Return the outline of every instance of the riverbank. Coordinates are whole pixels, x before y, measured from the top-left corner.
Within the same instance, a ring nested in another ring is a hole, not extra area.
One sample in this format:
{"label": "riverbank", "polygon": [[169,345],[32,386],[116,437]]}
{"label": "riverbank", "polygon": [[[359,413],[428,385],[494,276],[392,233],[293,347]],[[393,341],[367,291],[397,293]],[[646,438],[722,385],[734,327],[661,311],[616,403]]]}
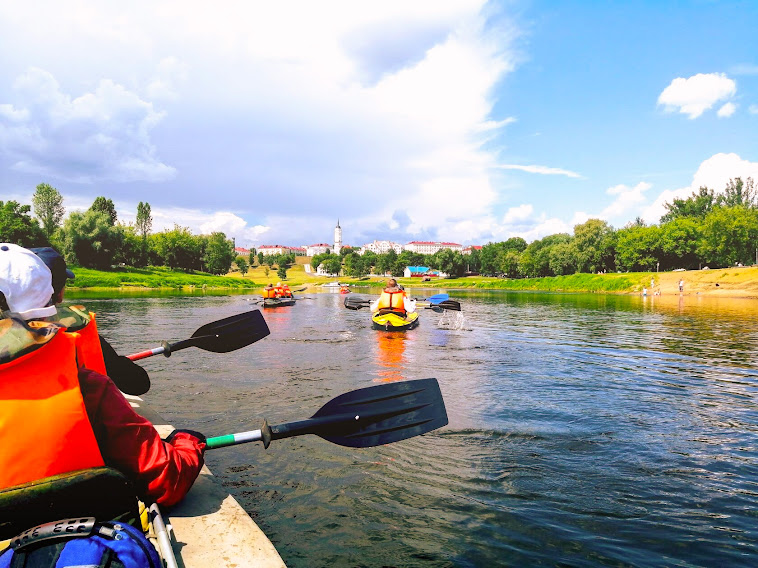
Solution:
{"label": "riverbank", "polygon": [[[611,273],[607,274],[576,274],[558,277],[514,279],[477,276],[436,280],[423,282],[418,278],[397,278],[403,286],[414,288],[475,289],[585,293],[642,294],[645,288],[648,296],[679,294],[679,281],[684,280],[683,294],[740,298],[758,298],[758,266],[722,269],[664,272]],[[276,271],[270,270],[267,276],[263,267],[251,268],[244,277],[238,272],[223,276],[216,276],[205,273],[185,273],[162,268],[148,268],[144,269],[122,268],[110,272],[73,267],[77,279],[69,282],[69,289],[108,290],[188,289],[249,290],[260,289],[265,283],[278,281]],[[306,273],[300,264],[288,269],[286,282],[292,288],[304,285],[317,287],[336,278],[318,276]],[[386,281],[386,277],[372,276],[362,278],[339,277],[340,281],[354,287],[379,287]]]}

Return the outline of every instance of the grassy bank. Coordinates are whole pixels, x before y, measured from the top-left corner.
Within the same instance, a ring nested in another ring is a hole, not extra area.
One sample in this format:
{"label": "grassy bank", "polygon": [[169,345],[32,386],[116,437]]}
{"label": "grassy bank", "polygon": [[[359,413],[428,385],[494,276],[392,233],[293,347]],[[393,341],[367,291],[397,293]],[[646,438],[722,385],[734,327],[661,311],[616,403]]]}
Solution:
{"label": "grassy bank", "polygon": [[[646,272],[615,274],[577,274],[559,277],[514,279],[503,279],[478,276],[421,282],[419,278],[397,278],[402,285],[415,288],[474,289],[494,289],[518,291],[573,292],[641,294],[645,287],[649,295],[679,293],[679,281],[684,279],[684,294],[711,295],[758,298],[758,266],[711,270],[668,272]],[[276,283],[279,279],[276,270],[269,269],[268,276],[264,267],[254,267],[243,276],[238,271],[222,277],[203,273],[189,273],[171,271],[165,268],[132,269],[126,268],[109,271],[100,271],[73,267],[77,277],[69,288],[103,289],[180,288],[256,289],[269,282]],[[305,273],[303,265],[297,264],[288,270],[286,283],[291,287],[306,285],[317,286],[335,279]],[[380,286],[386,281],[386,277],[371,276],[360,279],[340,276],[339,281],[354,285]],[[651,289],[651,278],[655,283]]]}
{"label": "grassy bank", "polygon": [[73,281],[69,281],[67,288],[78,289],[128,288],[132,289],[147,288],[171,288],[175,289],[188,288],[226,288],[235,289],[254,288],[258,286],[252,279],[248,278],[217,276],[201,272],[187,273],[160,267],[152,267],[143,269],[131,268],[121,268],[108,271],[103,271],[77,267],[71,267],[76,277]]}

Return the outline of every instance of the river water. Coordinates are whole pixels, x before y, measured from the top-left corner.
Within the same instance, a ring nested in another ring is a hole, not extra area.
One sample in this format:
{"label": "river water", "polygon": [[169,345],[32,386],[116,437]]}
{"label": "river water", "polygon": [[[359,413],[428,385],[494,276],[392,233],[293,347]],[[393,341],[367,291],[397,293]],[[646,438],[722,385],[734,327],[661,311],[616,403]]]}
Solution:
{"label": "river water", "polygon": [[[225,355],[193,349],[143,361],[154,383],[145,400],[178,427],[195,428],[209,435],[259,428],[264,417],[277,424],[307,418],[337,394],[386,381],[437,377],[446,403],[450,425],[424,436],[377,448],[351,450],[309,435],[275,442],[265,451],[260,443],[209,451],[206,462],[273,541],[288,567],[690,566],[758,566],[758,301],[690,297],[653,297],[490,292],[453,294],[463,305],[462,320],[422,309],[420,327],[402,334],[371,331],[368,310],[346,311],[339,294],[313,293],[292,307],[263,310],[272,335],[248,347]],[[201,325],[252,308],[248,296],[188,296],[89,298],[81,301],[98,313],[100,331],[124,354],[187,338]]]}

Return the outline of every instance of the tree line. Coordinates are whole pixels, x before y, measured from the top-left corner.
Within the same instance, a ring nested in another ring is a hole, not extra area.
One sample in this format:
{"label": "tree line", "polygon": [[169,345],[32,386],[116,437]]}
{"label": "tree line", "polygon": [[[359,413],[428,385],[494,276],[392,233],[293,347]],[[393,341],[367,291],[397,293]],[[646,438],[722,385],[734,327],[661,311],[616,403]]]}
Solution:
{"label": "tree line", "polygon": [[14,201],[0,202],[0,240],[28,247],[53,246],[73,265],[106,270],[116,265],[126,265],[134,267],[162,266],[185,271],[201,271],[216,274],[227,274],[235,258],[233,241],[229,240],[223,232],[214,232],[209,235],[194,235],[188,228],[175,225],[173,229],[152,233],[152,217],[150,203],[140,202],[137,207],[135,223],[126,224],[119,222],[113,201],[102,196],[96,198],[90,208],[83,212],[71,212],[64,222],[65,210],[61,193],[49,184],[42,183],[37,186],[32,199],[33,208]]}
{"label": "tree line", "polygon": [[[639,218],[620,229],[615,229],[602,219],[591,219],[573,228],[573,234],[559,233],[528,243],[523,238],[514,237],[502,242],[489,243],[467,255],[444,248],[431,256],[408,251],[358,255],[354,249],[344,248],[339,255],[327,253],[314,256],[310,263],[315,271],[321,264],[327,273],[358,277],[374,274],[402,275],[406,266],[427,266],[453,276],[474,273],[515,278],[556,276],[577,273],[671,270],[677,268],[696,269],[706,265],[713,268],[752,264],[758,258],[758,199],[753,178],[739,178],[729,179],[722,193],[703,186],[686,198],[676,199],[665,205],[666,211],[659,224],[647,225]],[[225,275],[234,262],[244,275],[255,260],[269,268],[277,265],[279,279],[285,279],[287,268],[294,262],[294,255],[263,255],[252,250],[248,258],[235,256],[234,243],[221,232],[195,236],[188,228],[175,225],[173,229],[152,233],[151,205],[142,202],[138,204],[135,224],[119,223],[113,201],[98,196],[86,212],[73,212],[64,220],[63,198],[55,188],[43,183],[37,186],[33,199],[33,207],[13,201],[0,202],[0,241],[16,243],[27,247],[52,245],[64,254],[68,262],[81,266],[103,269],[119,264],[136,267],[161,266],[188,271],[196,270]]]}
{"label": "tree line", "polygon": [[401,276],[406,266],[427,266],[456,277],[469,273],[516,278],[557,276],[578,273],[672,270],[677,268],[696,269],[706,266],[717,268],[758,263],[758,199],[753,178],[738,178],[730,179],[722,194],[703,186],[686,198],[678,198],[665,205],[666,211],[659,224],[648,225],[639,218],[617,230],[601,219],[591,219],[573,228],[573,234],[559,233],[528,243],[523,238],[515,237],[502,242],[489,243],[467,255],[444,248],[431,256],[404,251],[398,254],[394,251],[378,255],[367,251],[362,257],[352,250],[343,250],[340,255],[328,254],[314,256],[311,263],[315,270],[321,263],[328,273],[360,277],[371,273]]}

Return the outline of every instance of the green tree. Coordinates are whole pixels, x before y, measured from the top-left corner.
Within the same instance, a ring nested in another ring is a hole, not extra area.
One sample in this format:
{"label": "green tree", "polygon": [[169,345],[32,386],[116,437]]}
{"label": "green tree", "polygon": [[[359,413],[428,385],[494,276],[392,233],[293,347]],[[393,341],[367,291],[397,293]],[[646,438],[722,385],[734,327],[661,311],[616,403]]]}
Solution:
{"label": "green tree", "polygon": [[595,273],[601,271],[614,270],[615,266],[614,256],[615,232],[608,223],[599,219],[590,219],[584,223],[576,225],[574,229],[574,248],[576,256],[576,272]]}
{"label": "green tree", "polygon": [[144,243],[142,237],[138,235],[135,227],[131,225],[123,227],[124,234],[124,238],[115,260],[120,263],[123,263],[129,266],[144,266],[147,258],[146,249],[146,243]]}
{"label": "green tree", "polygon": [[62,248],[67,261],[86,267],[101,269],[109,269],[117,260],[124,241],[124,227],[117,225],[113,225],[110,218],[106,213],[90,209],[83,213],[75,212],[71,213],[64,223],[61,230],[62,236]]}
{"label": "green tree", "polygon": [[148,262],[148,236],[152,229],[152,224],[151,207],[149,203],[140,201],[137,206],[136,223],[136,232],[140,235],[142,240],[141,255],[137,260],[137,264],[133,264],[136,266],[145,266]]}
{"label": "green tree", "polygon": [[262,266],[264,263],[264,256],[262,252],[258,252],[257,254],[258,264],[260,266]]}
{"label": "green tree", "polygon": [[91,211],[100,212],[105,213],[109,217],[111,225],[115,225],[117,221],[117,215],[115,206],[112,200],[101,196],[98,196],[94,201],[90,208]]}
{"label": "green tree", "polygon": [[27,205],[21,205],[17,202],[12,200],[6,202],[0,201],[0,242],[4,242],[16,244],[26,247],[44,246],[50,242],[45,240],[45,236],[38,222],[30,214],[31,207]]}
{"label": "green tree", "polygon": [[377,255],[375,267],[380,275],[388,273],[395,275],[396,265],[398,256],[394,249],[390,249],[387,253]]}
{"label": "green tree", "polygon": [[52,242],[53,234],[60,225],[65,212],[63,205],[63,198],[57,189],[45,183],[38,184],[32,199],[35,215],[39,219],[48,242]]}
{"label": "green tree", "polygon": [[693,269],[698,268],[699,259],[698,252],[701,245],[703,220],[696,217],[680,217],[661,225],[660,242],[661,255],[660,264],[660,269],[667,270],[678,268]]}
{"label": "green tree", "polygon": [[520,264],[521,254],[513,250],[502,250],[497,258],[498,266],[499,271],[507,276],[507,277],[514,278],[521,276]]}
{"label": "green tree", "polygon": [[454,277],[462,276],[465,270],[465,260],[460,252],[445,248],[438,251],[433,255],[432,266],[438,269],[442,272]]}
{"label": "green tree", "polygon": [[202,261],[204,243],[198,238],[192,235],[189,229],[175,224],[173,230],[165,230],[152,236],[153,245],[160,263],[172,269],[181,269],[187,271],[200,268]]}
{"label": "green tree", "polygon": [[286,280],[287,278],[287,269],[285,265],[280,265],[277,270],[277,274],[279,279],[282,280]]}
{"label": "green tree", "polygon": [[342,259],[340,255],[330,254],[322,263],[325,272],[332,274],[339,275],[342,268]]}
{"label": "green tree", "polygon": [[656,269],[660,258],[661,228],[655,225],[649,227],[633,225],[621,229],[617,232],[616,249],[616,262],[619,269],[633,271],[651,271]]}
{"label": "green tree", "polygon": [[550,248],[558,244],[572,242],[572,237],[565,233],[560,233],[547,236],[540,240],[536,240],[528,245],[521,255],[519,265],[520,271],[524,276],[533,277],[544,277],[553,275],[550,265]]}
{"label": "green tree", "polygon": [[208,236],[203,258],[206,271],[215,274],[224,274],[228,273],[235,258],[234,245],[232,241],[227,239],[223,232],[214,232]]}
{"label": "green tree", "polygon": [[705,219],[703,225],[703,237],[700,253],[704,261],[712,265],[723,267],[730,266],[739,263],[750,264],[758,241],[758,209],[746,209],[743,204],[729,207],[719,207],[713,210]]}
{"label": "green tree", "polygon": [[734,179],[730,179],[725,188],[724,193],[719,195],[716,200],[717,205],[728,207],[742,206],[748,208],[756,208],[756,194],[753,179],[749,177],[745,182],[739,177]]}
{"label": "green tree", "polygon": [[660,223],[667,223],[675,219],[683,217],[694,217],[703,219],[712,210],[716,203],[716,198],[713,191],[702,185],[697,192],[693,192],[690,197],[685,199],[675,198],[672,203],[667,203],[664,205],[667,211],[660,219]]}
{"label": "green tree", "polygon": [[550,270],[556,276],[572,274],[577,271],[576,262],[577,255],[575,248],[575,242],[569,243],[558,243],[548,249],[548,262]]}
{"label": "green tree", "polygon": [[235,263],[240,272],[243,277],[247,274],[249,266],[247,260],[242,256],[236,256]]}

